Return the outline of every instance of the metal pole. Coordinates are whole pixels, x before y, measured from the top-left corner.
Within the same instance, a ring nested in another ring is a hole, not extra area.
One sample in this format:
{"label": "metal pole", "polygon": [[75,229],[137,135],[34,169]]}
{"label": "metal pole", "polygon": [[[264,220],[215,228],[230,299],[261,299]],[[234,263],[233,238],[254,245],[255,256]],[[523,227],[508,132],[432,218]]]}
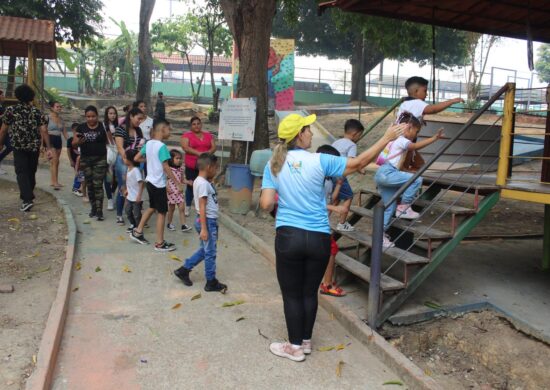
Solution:
{"label": "metal pole", "polygon": [[386,116],[390,114],[393,110],[403,102],[403,98],[397,100],[393,103],[391,107],[389,107],[383,115],[379,117],[367,127],[360,137],[360,139],[364,138],[369,132],[385,119]]}
{"label": "metal pole", "polygon": [[546,271],[550,269],[550,205],[546,204],[544,207],[544,227],[543,246],[543,250],[542,269]]}
{"label": "metal pole", "polygon": [[319,68],[318,83],[318,93],[322,92],[321,91],[321,68]]}
{"label": "metal pole", "polygon": [[249,143],[247,140],[246,144],[246,148],[245,161],[245,165],[248,164],[248,155],[249,147]]}
{"label": "metal pole", "polygon": [[346,70],[344,70],[344,84],[343,93],[345,96],[346,92]]}
{"label": "metal pole", "polygon": [[371,72],[369,72],[368,75],[368,83],[367,96],[370,96],[371,79]]}
{"label": "metal pole", "polygon": [[381,260],[382,254],[382,245],[384,230],[384,211],[385,209],[383,201],[379,201],[374,208],[373,221],[373,228],[371,254],[370,275],[368,299],[367,320],[370,327],[376,330],[380,301]]}
{"label": "metal pole", "polygon": [[504,101],[500,148],[496,184],[500,186],[505,185],[508,174],[508,166],[510,162],[509,153],[511,149],[513,124],[515,92],[515,84],[511,83],[507,83],[508,88],[505,95]]}
{"label": "metal pole", "polygon": [[358,85],[360,94],[359,95],[359,100],[358,119],[360,122],[361,118],[362,106],[362,102],[364,95],[364,88],[365,79],[364,70],[365,48],[365,41],[363,36],[362,43],[362,48],[361,59],[359,81]]}

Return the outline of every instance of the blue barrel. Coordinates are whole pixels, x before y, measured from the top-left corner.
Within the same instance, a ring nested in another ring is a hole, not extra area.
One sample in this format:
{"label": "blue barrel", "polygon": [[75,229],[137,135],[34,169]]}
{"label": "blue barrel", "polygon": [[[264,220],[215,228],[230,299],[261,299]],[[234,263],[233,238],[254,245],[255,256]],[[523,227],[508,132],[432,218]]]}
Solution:
{"label": "blue barrel", "polygon": [[250,209],[252,201],[252,197],[254,178],[251,174],[250,167],[249,165],[241,164],[228,164],[228,168],[230,176],[230,182],[231,186],[229,204],[229,212],[236,214],[246,214]]}

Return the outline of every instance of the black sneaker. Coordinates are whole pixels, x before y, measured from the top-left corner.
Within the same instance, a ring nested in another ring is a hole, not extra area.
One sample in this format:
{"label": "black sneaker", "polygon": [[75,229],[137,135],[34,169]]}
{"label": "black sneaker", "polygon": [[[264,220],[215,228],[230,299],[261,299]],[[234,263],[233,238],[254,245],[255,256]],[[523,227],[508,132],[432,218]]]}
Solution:
{"label": "black sneaker", "polygon": [[185,224],[184,223],[181,227],[181,231],[184,232],[190,231],[192,228]]}
{"label": "black sneaker", "polygon": [[116,223],[119,225],[124,225],[124,220],[122,216],[117,216],[116,219]]}
{"label": "black sneaker", "polygon": [[167,229],[171,231],[175,231],[176,229],[174,225],[172,223],[168,223],[167,225]]}
{"label": "black sneaker", "polygon": [[133,232],[134,228],[134,227],[135,226],[131,225],[126,229],[126,233],[131,234]]}
{"label": "black sneaker", "polygon": [[20,211],[22,211],[26,212],[30,210],[34,205],[33,202],[24,203],[26,202],[22,203],[21,208],[20,206]]}
{"label": "black sneaker", "polygon": [[130,235],[130,238],[137,242],[141,244],[149,244],[149,243],[145,238],[143,234],[144,233],[138,233],[137,234],[135,229],[133,229]]}
{"label": "black sneaker", "polygon": [[97,214],[96,209],[91,209],[90,214],[89,212],[89,217],[92,218],[98,217],[97,216]]}
{"label": "black sneaker", "polygon": [[168,242],[164,241],[161,243],[155,243],[154,248],[155,251],[162,252],[167,252],[174,251],[176,248],[174,244],[166,243]]}
{"label": "black sneaker", "polygon": [[208,292],[220,292],[224,294],[227,290],[227,285],[221,283],[215,278],[206,283],[204,290]]}
{"label": "black sneaker", "polygon": [[103,213],[102,212],[98,212],[97,211],[96,216],[97,221],[103,221],[104,219]]}
{"label": "black sneaker", "polygon": [[187,286],[191,286],[194,284],[193,283],[189,277],[189,275],[191,271],[187,269],[182,266],[174,271],[174,275],[178,277],[183,283],[183,284]]}

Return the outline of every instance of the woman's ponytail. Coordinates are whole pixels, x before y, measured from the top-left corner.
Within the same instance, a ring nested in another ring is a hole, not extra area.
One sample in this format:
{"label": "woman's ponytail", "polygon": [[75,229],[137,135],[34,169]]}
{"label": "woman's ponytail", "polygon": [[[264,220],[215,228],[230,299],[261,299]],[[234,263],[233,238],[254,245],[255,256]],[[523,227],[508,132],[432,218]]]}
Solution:
{"label": "woman's ponytail", "polygon": [[278,140],[274,148],[271,160],[271,170],[272,174],[276,177],[280,172],[286,159],[287,154],[288,150],[286,142],[283,140]]}

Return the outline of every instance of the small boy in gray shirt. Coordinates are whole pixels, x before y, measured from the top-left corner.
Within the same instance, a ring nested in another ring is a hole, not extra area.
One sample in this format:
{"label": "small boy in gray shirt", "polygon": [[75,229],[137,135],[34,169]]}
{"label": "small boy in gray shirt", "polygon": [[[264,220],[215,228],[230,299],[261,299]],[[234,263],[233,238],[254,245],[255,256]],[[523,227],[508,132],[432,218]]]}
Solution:
{"label": "small boy in gray shirt", "polygon": [[197,218],[195,222],[195,226],[200,238],[200,247],[193,255],[186,260],[183,266],[173,272],[187,286],[192,286],[192,282],[189,277],[191,270],[203,260],[205,261],[205,270],[206,280],[205,291],[218,291],[223,293],[227,290],[227,286],[219,282],[216,278],[216,263],[218,231],[218,212],[219,210],[216,190],[212,182],[218,170],[218,163],[217,158],[214,154],[202,153],[196,162],[200,173],[193,183],[193,189],[195,205],[197,212]]}

